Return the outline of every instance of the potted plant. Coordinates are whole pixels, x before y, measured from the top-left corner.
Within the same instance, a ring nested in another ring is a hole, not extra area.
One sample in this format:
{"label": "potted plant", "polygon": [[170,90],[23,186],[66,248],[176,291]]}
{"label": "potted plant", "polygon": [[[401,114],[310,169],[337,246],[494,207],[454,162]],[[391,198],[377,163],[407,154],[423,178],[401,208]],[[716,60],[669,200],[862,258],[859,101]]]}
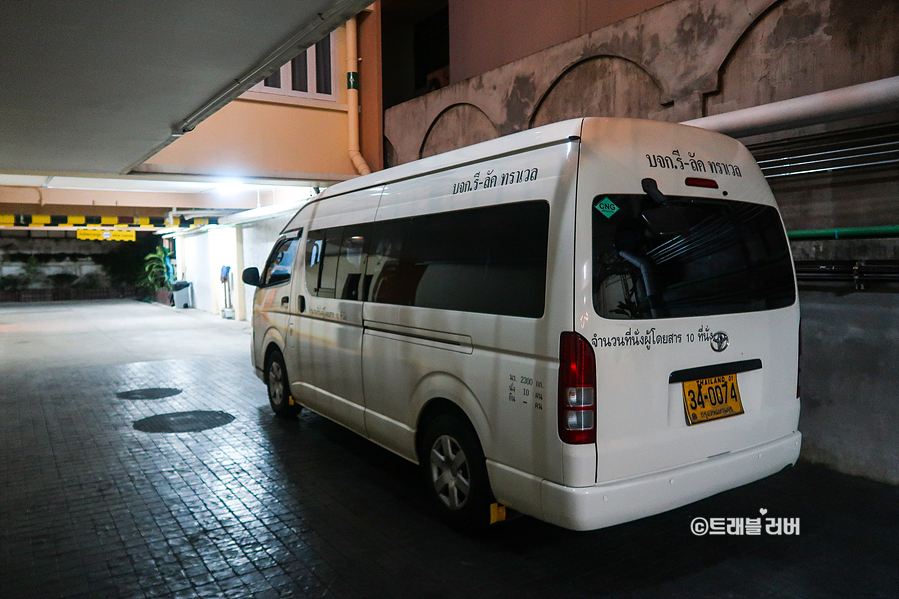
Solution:
{"label": "potted plant", "polygon": [[157,246],[154,251],[145,257],[145,264],[146,280],[148,285],[156,294],[156,298],[160,303],[171,304],[171,295],[173,276],[173,268],[171,262],[171,251],[163,247]]}

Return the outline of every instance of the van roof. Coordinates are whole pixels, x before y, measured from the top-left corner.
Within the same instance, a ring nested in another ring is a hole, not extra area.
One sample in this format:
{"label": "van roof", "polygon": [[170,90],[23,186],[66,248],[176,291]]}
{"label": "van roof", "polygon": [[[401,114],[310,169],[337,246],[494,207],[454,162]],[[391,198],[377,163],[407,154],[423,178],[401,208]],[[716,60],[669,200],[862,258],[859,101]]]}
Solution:
{"label": "van roof", "polygon": [[323,191],[316,199],[322,199],[405,179],[421,176],[492,157],[523,152],[538,147],[566,141],[570,138],[580,136],[584,118],[576,118],[504,136],[393,167],[336,184]]}
{"label": "van roof", "polygon": [[[679,127],[695,131],[694,127],[634,119],[598,117],[582,117],[559,122],[512,134],[400,165],[333,185],[316,196],[300,209],[322,200],[399,181],[420,177],[488,159],[512,155],[581,138],[586,121],[614,121],[620,125],[630,120],[632,126],[641,130],[654,126]],[[299,228],[298,212],[280,233],[290,232]],[[708,137],[720,137],[734,143],[730,138],[710,131],[705,131],[704,135]]]}
{"label": "van roof", "polygon": [[[531,130],[519,132],[400,165],[333,185],[310,200],[303,208],[315,202],[337,196],[402,180],[423,176],[489,158],[520,153],[539,147],[557,144],[580,136],[584,118],[578,118],[542,126]],[[295,216],[281,232],[283,234],[298,229]]]}

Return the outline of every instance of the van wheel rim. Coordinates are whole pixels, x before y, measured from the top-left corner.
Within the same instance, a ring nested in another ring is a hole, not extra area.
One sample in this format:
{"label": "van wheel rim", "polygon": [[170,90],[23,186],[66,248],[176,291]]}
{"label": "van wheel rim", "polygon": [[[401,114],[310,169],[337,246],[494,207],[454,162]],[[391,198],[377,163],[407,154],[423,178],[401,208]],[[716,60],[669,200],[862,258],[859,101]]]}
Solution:
{"label": "van wheel rim", "polygon": [[273,404],[278,406],[282,405],[283,399],[283,372],[279,362],[273,361],[270,366],[269,371],[269,396]]}
{"label": "van wheel rim", "polygon": [[468,462],[464,452],[458,442],[450,436],[443,435],[436,439],[430,453],[431,472],[433,487],[438,497],[446,507],[452,510],[457,510],[463,508],[470,494],[470,474]]}

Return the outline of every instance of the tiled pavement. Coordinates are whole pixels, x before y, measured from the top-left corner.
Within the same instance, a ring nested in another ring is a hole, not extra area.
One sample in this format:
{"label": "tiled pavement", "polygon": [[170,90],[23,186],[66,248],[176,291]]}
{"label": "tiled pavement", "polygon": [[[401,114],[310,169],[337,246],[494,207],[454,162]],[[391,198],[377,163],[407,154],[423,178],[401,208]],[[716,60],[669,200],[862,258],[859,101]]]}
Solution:
{"label": "tiled pavement", "polygon": [[[110,302],[102,305],[102,317],[127,324],[147,317],[159,336],[151,340],[102,324],[95,304],[0,306],[0,597],[339,597],[480,598],[607,597],[850,598],[899,596],[899,489],[807,465],[659,516],[590,533],[574,533],[523,517],[476,535],[465,535],[447,528],[430,513],[416,467],[307,411],[294,421],[276,420],[268,410],[264,387],[249,367],[247,327],[139,303]],[[756,518],[764,508],[768,517],[800,518],[800,535],[694,536],[689,529],[694,517]],[[235,418],[227,424],[198,432],[149,433],[134,429],[135,422],[156,415],[196,411],[225,412]],[[120,392],[154,388],[178,388],[181,393],[157,399],[120,399]],[[170,347],[123,349],[141,337],[141,343],[171,343]],[[86,321],[68,341],[59,342],[61,332]]]}

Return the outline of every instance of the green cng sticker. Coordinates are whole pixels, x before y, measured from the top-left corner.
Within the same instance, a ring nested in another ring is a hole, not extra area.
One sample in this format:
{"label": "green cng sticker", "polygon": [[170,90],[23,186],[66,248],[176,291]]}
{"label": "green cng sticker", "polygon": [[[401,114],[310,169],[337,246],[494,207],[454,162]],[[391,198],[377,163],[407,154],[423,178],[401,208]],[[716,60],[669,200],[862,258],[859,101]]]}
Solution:
{"label": "green cng sticker", "polygon": [[595,208],[608,218],[611,218],[619,209],[617,205],[607,198],[605,198],[595,205]]}

